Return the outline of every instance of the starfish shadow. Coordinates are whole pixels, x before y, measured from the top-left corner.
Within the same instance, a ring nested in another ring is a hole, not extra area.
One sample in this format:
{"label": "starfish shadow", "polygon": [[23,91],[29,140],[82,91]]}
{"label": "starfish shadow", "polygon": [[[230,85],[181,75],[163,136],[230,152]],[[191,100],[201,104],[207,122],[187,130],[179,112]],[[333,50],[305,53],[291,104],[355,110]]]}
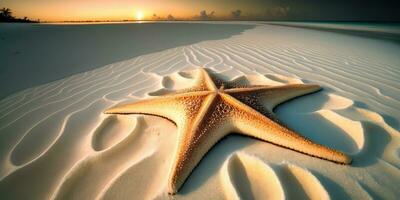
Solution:
{"label": "starfish shadow", "polygon": [[339,184],[315,170],[307,169],[310,170],[313,175],[318,179],[327,191],[333,200],[334,199],[350,199],[350,198],[349,194],[347,194],[344,188]]}
{"label": "starfish shadow", "polygon": [[365,142],[363,147],[361,151],[355,155],[353,155],[353,160],[352,167],[365,167],[377,163],[379,158],[382,159],[384,151],[389,143],[391,138],[388,132],[378,125],[371,122],[364,121],[362,124],[365,131]]}

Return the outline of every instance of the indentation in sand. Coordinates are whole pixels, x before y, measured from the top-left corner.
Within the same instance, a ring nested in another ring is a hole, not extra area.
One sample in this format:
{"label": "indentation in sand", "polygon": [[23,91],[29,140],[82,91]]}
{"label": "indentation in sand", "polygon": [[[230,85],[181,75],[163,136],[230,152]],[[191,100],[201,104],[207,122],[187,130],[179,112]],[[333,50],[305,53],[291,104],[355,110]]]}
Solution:
{"label": "indentation in sand", "polygon": [[54,141],[58,135],[57,133],[65,122],[64,116],[55,116],[43,122],[36,124],[30,129],[25,134],[21,141],[19,141],[11,153],[11,157],[10,158],[12,163],[17,166],[22,165],[34,159],[46,150]]}
{"label": "indentation in sand", "polygon": [[150,96],[154,96],[165,95],[173,92],[177,90],[185,89],[192,86],[195,82],[196,81],[192,71],[190,70],[185,72],[180,72],[174,73],[170,75],[162,77],[161,80],[161,87],[157,90],[149,93]]}
{"label": "indentation in sand", "polygon": [[108,148],[122,140],[132,132],[135,127],[136,120],[134,117],[127,115],[128,116],[118,115],[110,115],[105,117],[105,118],[101,123],[95,130],[93,134],[92,141],[92,146],[94,150],[99,151]]}
{"label": "indentation in sand", "polygon": [[319,180],[308,170],[292,164],[287,164],[271,165],[257,157],[243,152],[239,152],[232,155],[225,161],[221,169],[221,174],[220,176],[226,199],[312,199],[330,199],[329,194]]}
{"label": "indentation in sand", "polygon": [[[359,122],[351,120],[338,114],[333,111],[329,110],[321,110],[317,112],[323,117],[333,124],[338,127],[353,140],[356,145],[356,147],[346,149],[347,153],[354,154],[360,152],[363,148],[365,141],[364,134],[364,130],[362,124]],[[344,141],[340,141],[338,142],[343,142],[344,144]]]}
{"label": "indentation in sand", "polygon": [[225,193],[227,199],[284,199],[285,197],[282,185],[279,179],[272,168],[268,164],[257,158],[243,153],[238,153],[230,156],[223,165],[221,175],[222,183],[224,187]]}
{"label": "indentation in sand", "polygon": [[[282,167],[286,170],[291,173],[291,174],[301,186],[301,188],[304,192],[305,193],[307,198],[310,199],[330,199],[329,195],[323,186],[317,178],[309,171],[298,166],[290,164],[287,165]],[[288,187],[287,190],[291,190],[293,188]],[[299,196],[295,195],[297,196],[292,196],[295,198],[299,198]]]}

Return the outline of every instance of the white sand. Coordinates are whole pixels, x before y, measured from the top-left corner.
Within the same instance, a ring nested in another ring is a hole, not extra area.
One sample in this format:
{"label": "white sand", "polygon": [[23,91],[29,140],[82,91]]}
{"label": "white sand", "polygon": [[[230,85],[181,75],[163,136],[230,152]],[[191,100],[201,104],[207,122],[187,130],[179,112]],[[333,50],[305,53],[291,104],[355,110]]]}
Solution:
{"label": "white sand", "polygon": [[319,31],[259,24],[254,28],[227,39],[206,41],[137,57],[19,92],[0,101],[0,196],[5,199],[167,199],[167,179],[176,138],[176,126],[163,118],[144,116],[117,116],[101,114],[105,109],[122,102],[129,102],[189,86],[194,78],[190,74],[180,72],[202,66],[210,68],[228,79],[240,78],[252,84],[316,83],[321,85],[325,90],[281,105],[276,110],[279,119],[295,130],[317,142],[352,155],[353,164],[349,166],[340,165],[318,159],[250,138],[235,136],[229,136],[216,145],[203,159],[190,176],[175,199],[269,198],[354,199],[369,199],[373,198],[396,199],[400,194],[398,187],[400,180],[400,137],[399,133],[400,105],[400,69],[399,46],[388,41],[370,39]]}
{"label": "white sand", "polygon": [[[207,40],[223,39],[239,33],[254,26],[246,24],[239,25],[235,24],[198,24],[181,22],[183,23],[134,23],[112,24],[32,24],[10,23],[0,23],[0,58],[1,62],[0,75],[0,99],[18,91],[71,76],[71,75],[95,69],[106,65],[138,56],[160,51],[179,46],[191,44]],[[13,83],[10,87],[9,81]]]}

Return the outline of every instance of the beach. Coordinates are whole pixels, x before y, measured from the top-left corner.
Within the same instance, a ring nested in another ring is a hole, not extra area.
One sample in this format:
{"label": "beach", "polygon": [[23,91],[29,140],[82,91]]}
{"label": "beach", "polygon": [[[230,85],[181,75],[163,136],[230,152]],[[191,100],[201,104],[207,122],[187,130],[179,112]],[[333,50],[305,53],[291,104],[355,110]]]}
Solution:
{"label": "beach", "polygon": [[[176,125],[165,118],[143,115],[104,115],[105,110],[118,104],[134,102],[190,87],[197,77],[193,70],[206,68],[225,80],[241,80],[250,85],[318,84],[322,87],[321,91],[283,103],[274,110],[278,119],[292,129],[313,141],[348,154],[354,161],[349,165],[342,165],[312,157],[253,138],[233,134],[224,138],[209,151],[190,175],[180,190],[173,198],[178,199],[362,199],[396,199],[400,194],[397,186],[400,181],[400,135],[399,131],[400,107],[400,47],[397,42],[386,39],[359,36],[337,32],[253,22],[207,22],[189,23],[168,23],[87,25],[20,25],[0,31],[1,37],[8,41],[0,50],[8,54],[1,80],[0,121],[0,195],[6,199],[170,199],[167,189],[169,172],[178,135]],[[21,47],[12,49],[13,40],[18,40],[17,36],[11,36],[14,29],[30,29],[26,32],[29,42],[21,43]],[[398,33],[390,29],[379,29],[380,33],[390,30],[391,36]],[[104,34],[90,39],[96,31]],[[24,26],[39,26],[32,29]]]}

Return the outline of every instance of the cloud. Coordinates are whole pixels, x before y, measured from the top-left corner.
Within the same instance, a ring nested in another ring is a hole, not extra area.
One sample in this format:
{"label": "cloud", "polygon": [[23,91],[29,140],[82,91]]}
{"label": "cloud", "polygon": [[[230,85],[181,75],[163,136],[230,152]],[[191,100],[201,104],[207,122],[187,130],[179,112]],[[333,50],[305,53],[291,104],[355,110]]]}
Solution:
{"label": "cloud", "polygon": [[232,18],[237,19],[241,16],[242,11],[238,9],[236,10],[231,12]]}
{"label": "cloud", "polygon": [[212,11],[209,13],[208,14],[206,10],[202,10],[201,12],[200,10],[200,14],[199,18],[202,20],[207,20],[212,18],[212,16],[213,18],[215,13],[216,12]]}
{"label": "cloud", "polygon": [[284,17],[288,16],[288,15],[290,11],[290,7],[288,6],[285,7],[281,6],[273,6],[275,7],[271,7],[267,8],[266,13],[265,11],[266,16],[274,19],[284,18]]}
{"label": "cloud", "polygon": [[170,14],[166,17],[168,18],[166,19],[172,21],[176,19]]}
{"label": "cloud", "polygon": [[156,14],[155,13],[152,15],[152,19],[155,20],[161,20],[162,18]]}

